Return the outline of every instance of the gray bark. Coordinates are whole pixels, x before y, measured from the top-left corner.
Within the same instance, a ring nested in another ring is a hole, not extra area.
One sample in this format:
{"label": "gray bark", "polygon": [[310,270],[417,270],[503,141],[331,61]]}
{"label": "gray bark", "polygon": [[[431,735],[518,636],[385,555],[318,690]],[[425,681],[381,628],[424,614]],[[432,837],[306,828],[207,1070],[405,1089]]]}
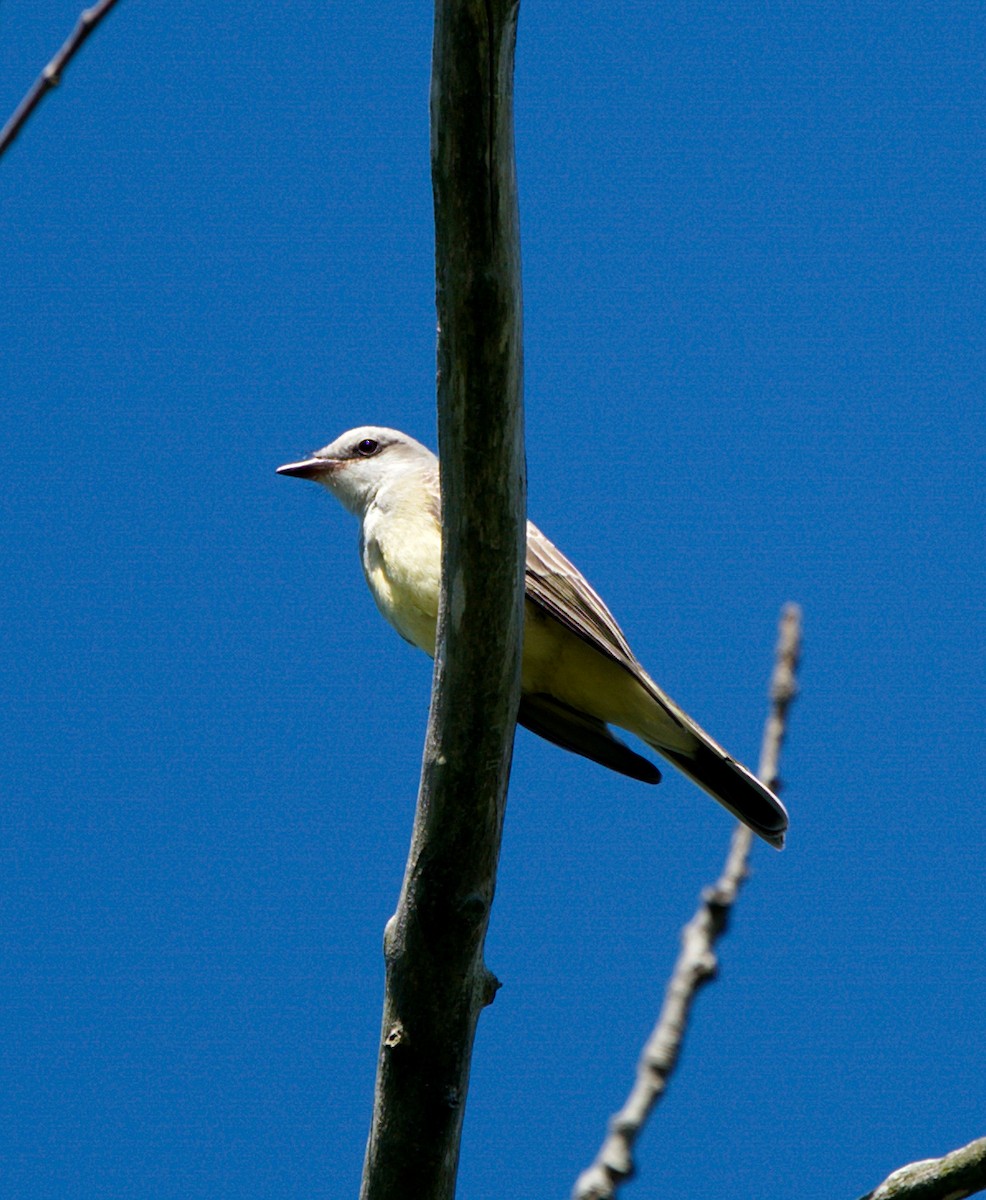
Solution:
{"label": "gray bark", "polygon": [[431,98],[433,187],[435,200],[438,343],[438,408],[443,514],[443,580],[432,701],[412,843],[397,911],[385,933],[386,991],[374,1110],[361,1191],[362,1200],[450,1200],[454,1192],[472,1046],[479,1014],[499,986],[483,961],[483,947],[493,895],[519,695],[525,534],[525,478],[523,448],[520,257],[512,124],[512,84],[517,5],[473,0],[437,0]]}

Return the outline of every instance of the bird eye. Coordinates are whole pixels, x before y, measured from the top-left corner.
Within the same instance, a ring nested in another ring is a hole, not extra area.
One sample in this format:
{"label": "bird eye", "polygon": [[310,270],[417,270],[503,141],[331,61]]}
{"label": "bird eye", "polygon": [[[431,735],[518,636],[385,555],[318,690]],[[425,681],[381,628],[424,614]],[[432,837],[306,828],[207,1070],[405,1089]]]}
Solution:
{"label": "bird eye", "polygon": [[364,438],[356,446],[357,451],[361,456],[368,457],[373,455],[379,450],[380,446],[377,440],[370,438]]}

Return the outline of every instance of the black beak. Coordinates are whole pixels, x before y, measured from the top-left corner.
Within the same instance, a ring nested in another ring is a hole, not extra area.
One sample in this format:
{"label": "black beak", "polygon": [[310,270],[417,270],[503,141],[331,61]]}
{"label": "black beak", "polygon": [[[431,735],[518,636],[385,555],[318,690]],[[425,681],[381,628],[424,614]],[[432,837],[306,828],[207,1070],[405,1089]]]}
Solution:
{"label": "black beak", "polygon": [[313,457],[308,459],[283,465],[276,469],[278,474],[313,480],[317,480],[318,476],[331,470],[335,460]]}

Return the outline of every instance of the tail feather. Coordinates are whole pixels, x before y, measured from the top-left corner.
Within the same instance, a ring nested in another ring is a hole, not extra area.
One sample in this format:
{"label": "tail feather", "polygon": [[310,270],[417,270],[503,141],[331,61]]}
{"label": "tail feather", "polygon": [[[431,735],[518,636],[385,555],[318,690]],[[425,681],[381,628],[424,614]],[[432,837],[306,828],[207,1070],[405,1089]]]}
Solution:
{"label": "tail feather", "polygon": [[783,848],[788,822],[787,812],[780,800],[748,770],[715,745],[697,741],[694,750],[685,752],[654,744],[654,748],[764,840],[779,849]]}

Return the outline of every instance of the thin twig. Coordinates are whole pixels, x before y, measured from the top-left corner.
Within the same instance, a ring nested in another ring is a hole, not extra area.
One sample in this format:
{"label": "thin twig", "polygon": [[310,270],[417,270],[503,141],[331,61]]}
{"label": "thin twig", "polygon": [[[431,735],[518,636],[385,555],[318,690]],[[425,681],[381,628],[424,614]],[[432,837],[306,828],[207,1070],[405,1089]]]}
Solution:
{"label": "thin twig", "polygon": [[986,1137],[982,1137],[937,1159],[922,1160],[902,1167],[895,1171],[874,1190],[866,1195],[861,1200],[960,1200],[986,1189]]}
{"label": "thin twig", "polygon": [[40,74],[0,133],[0,158],[14,141],[32,113],[47,93],[57,86],[66,67],[95,28],[114,6],[118,0],[98,0],[100,1],[82,12],[70,36]]}
{"label": "thin twig", "polygon": [[[713,947],[726,928],[731,908],[745,879],[752,835],[744,825],[737,825],[722,874],[715,884],[703,891],[698,911],[682,931],[682,948],[670,979],[659,1019],[644,1048],[638,1063],[636,1080],[624,1107],[610,1119],[606,1138],[593,1164],[579,1176],[572,1194],[573,1200],[614,1200],[618,1186],[634,1174],[633,1147],[649,1115],[663,1095],[678,1059],[693,1001],[701,987],[713,979],[718,966]],[[801,612],[797,605],[788,604],[783,611],[770,691],[771,707],[764,730],[758,778],[776,790],[778,786],[778,760],[785,733],[787,710],[796,693],[796,673],[801,641]]]}

